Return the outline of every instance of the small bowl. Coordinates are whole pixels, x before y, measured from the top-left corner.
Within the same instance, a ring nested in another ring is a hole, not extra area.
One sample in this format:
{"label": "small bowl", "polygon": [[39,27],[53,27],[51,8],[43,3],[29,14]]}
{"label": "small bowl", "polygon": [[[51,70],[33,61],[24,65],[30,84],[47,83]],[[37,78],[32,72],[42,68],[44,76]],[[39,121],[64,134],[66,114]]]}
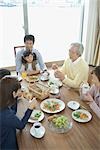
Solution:
{"label": "small bowl", "polygon": [[80,104],[76,101],[69,101],[67,104],[68,107],[73,110],[77,110],[80,106]]}

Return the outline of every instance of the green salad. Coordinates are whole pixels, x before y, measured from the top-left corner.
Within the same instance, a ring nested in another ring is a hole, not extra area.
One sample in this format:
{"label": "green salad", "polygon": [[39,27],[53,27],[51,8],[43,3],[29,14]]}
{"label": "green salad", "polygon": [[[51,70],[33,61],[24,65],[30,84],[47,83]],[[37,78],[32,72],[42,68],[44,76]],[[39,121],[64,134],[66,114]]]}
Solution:
{"label": "green salad", "polygon": [[74,112],[74,115],[76,118],[80,118],[80,112],[76,112],[75,114]]}
{"label": "green salad", "polygon": [[38,120],[41,115],[42,112],[40,111],[41,112],[37,112],[34,116],[34,118]]}
{"label": "green salad", "polygon": [[65,128],[68,124],[68,118],[62,115],[63,116],[58,116],[58,117],[53,119],[52,121],[57,128]]}
{"label": "green salad", "polygon": [[82,112],[75,112],[74,115],[77,119],[84,119],[82,120],[87,119],[88,119],[88,115]]}

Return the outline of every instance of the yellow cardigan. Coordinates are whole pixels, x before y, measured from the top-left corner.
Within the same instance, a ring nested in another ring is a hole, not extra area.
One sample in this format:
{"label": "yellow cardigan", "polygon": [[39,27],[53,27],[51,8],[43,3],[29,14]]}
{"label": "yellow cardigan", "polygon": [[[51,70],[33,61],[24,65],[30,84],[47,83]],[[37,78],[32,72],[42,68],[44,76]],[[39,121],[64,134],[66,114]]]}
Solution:
{"label": "yellow cardigan", "polygon": [[70,87],[75,88],[79,88],[81,84],[81,83],[86,82],[87,82],[88,78],[88,74],[89,68],[87,63],[80,57],[74,62],[72,62],[70,58],[66,59],[63,65],[60,70],[61,72],[65,74],[65,80],[64,78],[63,83],[69,86]]}

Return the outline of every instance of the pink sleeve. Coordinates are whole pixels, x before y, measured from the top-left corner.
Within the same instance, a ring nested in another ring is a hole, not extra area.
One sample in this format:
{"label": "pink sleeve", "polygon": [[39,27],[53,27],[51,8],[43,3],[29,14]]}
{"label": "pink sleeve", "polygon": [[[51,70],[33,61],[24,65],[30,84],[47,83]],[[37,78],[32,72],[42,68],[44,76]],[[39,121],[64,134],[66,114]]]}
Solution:
{"label": "pink sleeve", "polygon": [[96,85],[92,85],[92,86],[89,91],[90,95],[93,97],[94,96],[95,86]]}
{"label": "pink sleeve", "polygon": [[100,118],[100,101],[99,103],[99,107],[95,102],[94,100],[91,104],[90,102],[90,108],[94,111],[96,115]]}

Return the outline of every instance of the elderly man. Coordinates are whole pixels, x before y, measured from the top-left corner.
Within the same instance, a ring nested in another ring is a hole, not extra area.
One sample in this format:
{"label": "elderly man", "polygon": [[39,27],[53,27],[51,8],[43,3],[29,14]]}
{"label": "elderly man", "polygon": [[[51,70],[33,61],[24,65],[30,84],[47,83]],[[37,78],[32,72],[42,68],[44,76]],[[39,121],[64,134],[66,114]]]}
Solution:
{"label": "elderly man", "polygon": [[55,64],[53,64],[52,69],[56,70],[55,71],[55,77],[59,78],[62,82],[70,87],[75,88],[79,88],[82,82],[87,82],[88,78],[88,74],[89,68],[87,63],[83,60],[81,56],[83,52],[84,49],[82,44],[78,43],[73,43],[70,45],[69,52],[69,58],[65,60],[64,64],[63,65],[60,70],[59,68],[58,70],[58,66]]}

